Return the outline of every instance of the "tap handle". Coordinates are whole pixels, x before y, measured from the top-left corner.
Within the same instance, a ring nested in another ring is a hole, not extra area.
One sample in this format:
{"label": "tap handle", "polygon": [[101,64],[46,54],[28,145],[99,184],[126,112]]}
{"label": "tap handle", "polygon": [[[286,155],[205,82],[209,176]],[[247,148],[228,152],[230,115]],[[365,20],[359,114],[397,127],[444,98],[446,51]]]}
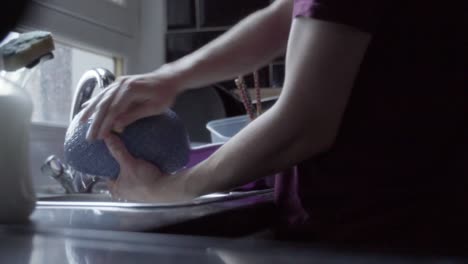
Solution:
{"label": "tap handle", "polygon": [[53,156],[48,157],[44,163],[41,167],[41,171],[43,175],[49,176],[53,178],[55,178],[59,177],[63,174],[64,170],[64,166],[61,162],[56,156],[52,155]]}

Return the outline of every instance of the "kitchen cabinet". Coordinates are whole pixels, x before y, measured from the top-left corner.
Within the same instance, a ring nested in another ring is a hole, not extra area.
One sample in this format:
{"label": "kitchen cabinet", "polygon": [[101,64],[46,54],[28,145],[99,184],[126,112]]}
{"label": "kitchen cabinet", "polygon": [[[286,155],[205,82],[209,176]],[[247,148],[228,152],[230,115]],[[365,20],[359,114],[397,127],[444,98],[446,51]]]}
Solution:
{"label": "kitchen cabinet", "polygon": [[170,33],[166,34],[166,60],[169,62],[173,61],[182,57],[201,47],[210,41],[221,35],[225,31],[211,31],[207,32],[192,32]]}
{"label": "kitchen cabinet", "polygon": [[169,0],[171,1],[166,1],[167,5],[167,25],[170,30],[174,29],[187,28],[196,28],[196,15],[195,4],[196,6],[195,0]]}
{"label": "kitchen cabinet", "polygon": [[229,26],[234,24],[250,14],[269,5],[271,0],[260,0],[238,1],[230,1],[208,0],[200,0],[200,23],[201,27],[212,27]]}

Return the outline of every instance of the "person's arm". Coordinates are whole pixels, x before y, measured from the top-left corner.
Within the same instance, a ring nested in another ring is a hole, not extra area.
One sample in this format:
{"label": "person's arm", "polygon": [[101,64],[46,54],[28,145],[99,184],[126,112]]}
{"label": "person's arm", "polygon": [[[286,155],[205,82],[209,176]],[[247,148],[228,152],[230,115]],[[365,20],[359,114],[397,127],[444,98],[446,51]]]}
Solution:
{"label": "person's arm", "polygon": [[195,52],[173,63],[166,65],[167,69],[174,72],[180,77],[183,83],[179,87],[190,88],[194,88],[239,76],[239,75],[251,72],[268,63],[276,57],[284,53],[286,49],[291,23],[292,10],[293,4],[293,0],[278,0],[269,6],[252,14],[243,20],[226,33]]}
{"label": "person's arm", "polygon": [[272,109],[253,122],[232,139],[211,157],[195,169],[187,172],[187,191],[198,195],[235,187],[253,180],[287,168],[315,155],[328,150],[334,142],[356,76],[370,39],[370,34],[358,31],[347,26],[306,18],[296,18],[293,23],[286,62],[286,76],[283,93]]}
{"label": "person's arm", "polygon": [[172,104],[177,94],[187,89],[210,84],[237,76],[254,70],[267,63],[285,51],[291,22],[293,0],[278,0],[269,6],[249,16],[226,33],[197,51],[172,63],[167,64],[155,71],[146,74],[122,77],[100,94],[94,98],[81,114],[81,121],[84,122],[95,113],[94,120],[89,130],[88,140],[102,139],[109,134],[112,129],[118,131],[122,130],[129,124],[141,118],[161,113]]}
{"label": "person's arm", "polygon": [[[141,199],[155,201],[184,200],[208,193],[230,189],[256,179],[287,168],[301,161],[326,150],[333,144],[357,73],[371,37],[369,33],[365,33],[350,27],[313,19],[297,18],[293,24],[289,42],[286,65],[286,78],[282,94],[278,102],[269,110],[236,135],[209,158],[195,167],[181,172],[170,177],[160,177],[153,183],[140,182],[135,186],[147,186],[150,195]],[[131,185],[117,184],[115,189],[120,191],[123,196],[134,195]],[[107,139],[112,152],[125,152],[124,147],[111,143],[118,140],[114,137]],[[140,179],[141,176],[134,174],[121,174],[122,179]],[[131,162],[120,160],[121,167],[131,166]]]}

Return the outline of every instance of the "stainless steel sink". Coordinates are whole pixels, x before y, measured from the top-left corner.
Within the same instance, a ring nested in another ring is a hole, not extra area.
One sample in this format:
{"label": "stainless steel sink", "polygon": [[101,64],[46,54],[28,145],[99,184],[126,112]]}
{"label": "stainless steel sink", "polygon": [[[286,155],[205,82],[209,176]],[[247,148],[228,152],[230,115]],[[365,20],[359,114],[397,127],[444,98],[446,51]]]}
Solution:
{"label": "stainless steel sink", "polygon": [[104,193],[80,194],[38,194],[37,205],[40,206],[90,207],[107,207],[130,208],[164,208],[188,206],[192,206],[211,203],[220,202],[244,198],[265,193],[271,192],[271,190],[262,190],[260,191],[241,192],[219,193],[215,193],[199,197],[191,201],[172,203],[143,203],[127,202],[115,200],[108,194]]}

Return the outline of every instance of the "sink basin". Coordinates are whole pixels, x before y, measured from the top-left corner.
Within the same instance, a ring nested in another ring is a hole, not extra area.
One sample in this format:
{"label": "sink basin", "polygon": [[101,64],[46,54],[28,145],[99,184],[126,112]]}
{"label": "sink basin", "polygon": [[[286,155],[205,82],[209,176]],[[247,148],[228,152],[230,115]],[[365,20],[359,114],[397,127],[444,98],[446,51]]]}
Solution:
{"label": "sink basin", "polygon": [[95,193],[91,194],[38,194],[37,205],[40,206],[55,206],[78,207],[109,207],[132,208],[164,208],[188,206],[192,206],[225,201],[244,198],[265,193],[271,192],[271,190],[260,190],[262,191],[239,192],[219,193],[215,193],[202,196],[190,201],[171,203],[140,203],[119,201],[112,198],[109,194],[103,193],[99,194]]}
{"label": "sink basin", "polygon": [[203,196],[193,200],[181,203],[135,203],[115,201],[106,194],[64,194],[48,192],[43,192],[38,194],[36,209],[31,216],[31,221],[38,227],[123,231],[138,232],[153,232],[192,235],[227,236],[237,237],[249,234],[265,227],[274,216],[273,192],[268,190],[260,191],[223,193],[215,193]]}

